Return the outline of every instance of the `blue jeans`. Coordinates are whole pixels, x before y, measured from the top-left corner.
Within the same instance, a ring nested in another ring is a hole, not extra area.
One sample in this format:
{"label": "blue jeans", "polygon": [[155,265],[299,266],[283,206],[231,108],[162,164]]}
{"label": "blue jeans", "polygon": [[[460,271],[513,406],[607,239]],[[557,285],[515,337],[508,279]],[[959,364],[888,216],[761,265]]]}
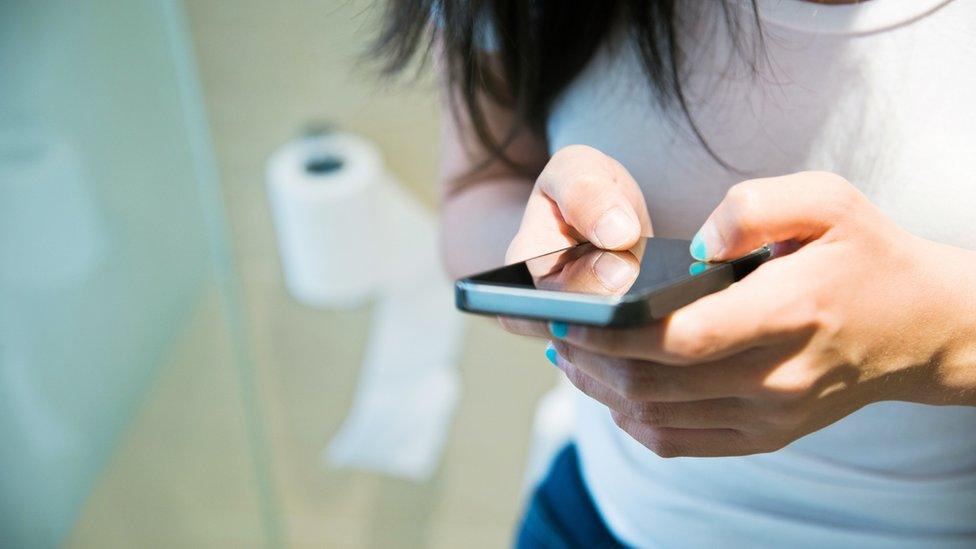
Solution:
{"label": "blue jeans", "polygon": [[591,548],[624,547],[611,533],[603,521],[583,481],[579,468],[578,455],[575,445],[570,444],[557,454],[546,476],[536,489],[528,504],[515,544],[518,549],[549,549],[582,547]]}

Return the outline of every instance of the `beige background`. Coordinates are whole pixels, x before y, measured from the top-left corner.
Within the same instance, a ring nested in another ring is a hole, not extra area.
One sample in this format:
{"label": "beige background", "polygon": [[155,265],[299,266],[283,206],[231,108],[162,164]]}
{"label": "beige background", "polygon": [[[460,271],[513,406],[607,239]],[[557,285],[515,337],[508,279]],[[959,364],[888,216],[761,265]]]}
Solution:
{"label": "beige background", "polygon": [[417,484],[360,472],[330,470],[320,462],[319,453],[340,424],[351,401],[371,310],[347,312],[318,311],[301,306],[284,294],[263,182],[263,165],[270,152],[313,121],[326,121],[376,140],[399,179],[428,206],[435,207],[439,112],[430,75],[396,85],[381,82],[361,56],[371,35],[379,3],[341,0],[288,2],[187,0],[186,4],[203,83],[243,295],[243,321],[257,376],[258,417],[270,460],[274,509],[262,511],[257,493],[255,466],[249,462],[244,403],[240,401],[232,349],[216,299],[205,295],[195,319],[162,368],[148,403],[136,419],[82,513],[68,544],[80,547],[166,546],[260,546],[270,524],[278,527],[281,545],[301,547],[493,547],[507,546],[520,510],[520,492],[534,408],[540,395],[553,385],[556,371],[544,360],[542,343],[505,335],[489,320],[472,321],[461,362],[463,390],[439,474],[430,482]]}

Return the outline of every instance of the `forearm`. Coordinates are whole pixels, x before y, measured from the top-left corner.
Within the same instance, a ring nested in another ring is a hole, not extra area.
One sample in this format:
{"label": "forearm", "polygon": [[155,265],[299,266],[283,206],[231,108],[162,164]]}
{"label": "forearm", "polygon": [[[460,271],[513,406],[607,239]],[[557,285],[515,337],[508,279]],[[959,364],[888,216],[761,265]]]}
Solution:
{"label": "forearm", "polygon": [[[548,160],[548,149],[544,138],[519,121],[514,111],[484,96],[479,96],[479,109],[484,115],[479,133],[464,107],[464,97],[451,87],[446,74],[442,72],[442,102],[445,112],[442,143],[440,243],[443,263],[450,276],[459,277],[500,266],[504,263],[507,248],[518,230],[535,178]],[[490,134],[497,143],[504,143],[504,160],[477,137],[480,133]]]}
{"label": "forearm", "polygon": [[507,247],[518,230],[526,202],[532,189],[532,180],[517,176],[501,176],[487,181],[482,181],[457,190],[445,197],[441,208],[440,227],[440,243],[443,263],[451,277],[458,277],[493,268],[503,264]]}

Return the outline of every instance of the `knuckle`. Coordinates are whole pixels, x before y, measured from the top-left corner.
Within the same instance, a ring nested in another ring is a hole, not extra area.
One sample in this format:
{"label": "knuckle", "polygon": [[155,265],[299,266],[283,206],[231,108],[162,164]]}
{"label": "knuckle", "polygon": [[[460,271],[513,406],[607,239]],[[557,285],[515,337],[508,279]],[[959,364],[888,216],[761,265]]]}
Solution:
{"label": "knuckle", "polygon": [[560,341],[553,341],[554,346],[559,356],[560,356],[567,362],[575,366],[579,365],[581,361],[579,354],[574,346],[566,344]]}
{"label": "knuckle", "polygon": [[676,371],[673,367],[663,366],[653,363],[642,362],[637,365],[640,367],[643,388],[642,393],[646,399],[656,399],[662,401],[671,401],[674,397],[682,394],[679,385],[682,383],[675,377],[682,373],[680,370]]}
{"label": "knuckle", "polygon": [[501,316],[497,318],[500,325],[505,331],[512,333],[518,333],[516,326],[516,322],[510,318]]}
{"label": "knuckle", "polygon": [[533,337],[544,337],[546,334],[545,328],[536,321],[513,318],[512,317],[498,316],[497,319],[501,327],[506,331],[512,334]]}
{"label": "knuckle", "polygon": [[811,336],[815,334],[824,334],[830,339],[842,331],[844,323],[844,317],[835,308],[836,292],[831,289],[826,281],[814,281],[802,293],[798,290],[790,297],[785,296],[773,310],[771,315],[777,319],[772,325],[776,327],[786,335],[805,336]]}
{"label": "knuckle", "polygon": [[785,431],[791,431],[802,424],[806,418],[806,409],[797,401],[790,400],[777,403],[766,417],[766,421],[776,432]]}
{"label": "knuckle", "polygon": [[610,409],[611,418],[617,427],[625,431],[629,428],[629,421],[630,421],[626,415],[612,409]]}
{"label": "knuckle", "polygon": [[[579,172],[570,180],[566,182],[571,188],[576,189],[587,190],[605,188],[605,179],[598,174],[590,172]],[[592,200],[592,195],[582,195],[577,198],[579,204],[589,204]]]}
{"label": "knuckle", "polygon": [[560,168],[560,166],[568,162],[576,156],[576,151],[577,145],[570,145],[557,150],[553,153],[543,170],[543,171],[539,178],[544,178]]}
{"label": "knuckle", "polygon": [[833,319],[825,313],[823,298],[817,295],[821,292],[814,286],[801,293],[799,291],[784,293],[770,309],[770,315],[771,319],[768,323],[769,329],[786,336],[791,335],[801,336],[819,331],[822,323],[832,323]]}
{"label": "knuckle", "polygon": [[526,259],[527,254],[526,254],[524,242],[525,238],[521,230],[513,238],[506,249],[505,260],[506,264],[517,262]]}
{"label": "knuckle", "polygon": [[609,157],[600,151],[590,146],[574,144],[563,147],[554,153],[540,175],[538,181],[542,186],[561,185],[568,185],[581,188],[605,189],[610,164]]}
{"label": "knuckle", "polygon": [[844,322],[842,316],[833,311],[824,304],[819,303],[814,306],[814,310],[810,311],[800,331],[805,332],[822,334],[829,340],[833,340],[843,329]]}
{"label": "knuckle", "polygon": [[814,389],[816,381],[809,373],[806,368],[794,366],[778,369],[766,378],[764,385],[764,390],[777,400],[780,406],[797,406],[799,401],[803,401]]}
{"label": "knuckle", "polygon": [[623,337],[620,330],[594,329],[583,326],[575,328],[576,332],[573,336],[573,341],[577,341],[580,345],[590,350],[612,356],[624,347]]}
{"label": "knuckle", "polygon": [[570,144],[558,149],[553,155],[550,162],[559,162],[572,159],[600,154],[598,150],[587,145],[579,144]]}
{"label": "knuckle", "polygon": [[635,406],[635,419],[641,422],[652,426],[665,427],[673,424],[675,411],[672,405],[665,403],[640,403]]}
{"label": "knuckle", "polygon": [[550,178],[568,174],[570,169],[579,167],[582,164],[589,164],[602,161],[604,155],[594,148],[584,145],[568,145],[558,150],[553,154],[540,175],[540,181],[546,181]]}
{"label": "knuckle", "polygon": [[726,200],[733,205],[747,205],[753,200],[753,196],[757,191],[758,185],[755,180],[746,180],[733,185],[726,191]]}
{"label": "knuckle", "polygon": [[669,399],[678,392],[675,387],[675,382],[669,376],[662,373],[661,367],[655,364],[628,360],[625,366],[620,370],[611,386],[615,391],[627,400],[636,401],[645,401],[651,399],[657,399],[662,400]]}
{"label": "knuckle", "polygon": [[614,385],[615,390],[623,397],[628,400],[634,401],[639,400],[644,396],[646,386],[645,379],[636,373],[635,369],[631,364],[627,364],[620,367],[616,376]]}
{"label": "knuckle", "polygon": [[783,400],[790,401],[798,401],[805,398],[812,388],[812,384],[803,376],[794,376],[787,378],[777,379],[769,384],[768,387],[773,394]]}
{"label": "knuckle", "polygon": [[676,439],[666,430],[638,423],[635,424],[635,420],[617,411],[611,410],[611,416],[615,424],[635,440],[662,458],[678,457],[684,454],[684,450]]}
{"label": "knuckle", "polygon": [[761,210],[760,202],[762,192],[758,182],[750,180],[733,185],[726,193],[726,203],[735,222],[726,228],[733,234],[724,235],[729,241],[733,241],[741,235],[754,232],[762,228],[758,226]]}
{"label": "knuckle", "polygon": [[766,434],[756,434],[746,435],[740,432],[733,432],[708,444],[707,448],[704,448],[706,455],[715,456],[744,456],[770,452],[773,451]]}
{"label": "knuckle", "polygon": [[633,376],[628,373],[623,373],[617,376],[615,387],[616,391],[624,398],[628,400],[635,400],[639,399],[641,395],[640,384],[633,379]]}
{"label": "knuckle", "polygon": [[693,324],[683,324],[679,330],[674,330],[674,336],[672,342],[672,353],[678,357],[687,360],[695,360],[710,356],[718,344],[719,336],[712,327],[704,323],[697,322]]}
{"label": "knuckle", "polygon": [[792,324],[792,328],[799,330],[816,327],[819,319],[819,313],[821,309],[821,299],[818,295],[818,291],[815,290],[811,291],[807,291],[788,300],[783,300],[783,307],[776,312],[781,313],[793,313],[783,318],[793,321],[786,324]]}
{"label": "knuckle", "polygon": [[819,190],[824,191],[829,191],[832,196],[838,198],[849,197],[855,195],[853,185],[843,177],[835,173],[827,171],[819,171],[816,170],[803,173],[808,177],[815,179],[819,182]]}
{"label": "knuckle", "polygon": [[790,440],[788,438],[779,436],[762,436],[753,443],[750,453],[755,454],[771,453],[782,449],[789,444]]}
{"label": "knuckle", "polygon": [[838,217],[842,216],[861,203],[863,196],[852,183],[836,173],[824,171],[815,171],[804,173],[817,184],[817,192],[823,199],[827,215]]}
{"label": "knuckle", "polygon": [[568,380],[578,389],[585,394],[590,394],[590,390],[591,390],[588,376],[573,366],[569,366],[564,369],[564,372]]}
{"label": "knuckle", "polygon": [[655,431],[652,438],[646,442],[646,446],[653,452],[660,457],[665,459],[679,457],[684,455],[682,446],[671,436],[665,432]]}

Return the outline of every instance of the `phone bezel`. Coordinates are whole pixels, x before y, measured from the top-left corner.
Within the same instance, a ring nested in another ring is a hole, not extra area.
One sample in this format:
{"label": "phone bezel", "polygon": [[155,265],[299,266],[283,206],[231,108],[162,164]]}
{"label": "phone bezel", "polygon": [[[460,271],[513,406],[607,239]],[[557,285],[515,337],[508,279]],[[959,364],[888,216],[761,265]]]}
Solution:
{"label": "phone bezel", "polygon": [[618,326],[635,326],[666,317],[671,312],[708,294],[724,289],[756,268],[770,256],[770,249],[766,246],[735,260],[716,264],[698,274],[688,274],[674,280],[650,287],[638,293],[615,296],[608,296],[537,289],[501,283],[489,283],[473,280],[493,271],[488,271],[457,280],[455,286],[456,305],[458,309],[475,314],[507,316],[535,320],[556,321],[605,327]]}

